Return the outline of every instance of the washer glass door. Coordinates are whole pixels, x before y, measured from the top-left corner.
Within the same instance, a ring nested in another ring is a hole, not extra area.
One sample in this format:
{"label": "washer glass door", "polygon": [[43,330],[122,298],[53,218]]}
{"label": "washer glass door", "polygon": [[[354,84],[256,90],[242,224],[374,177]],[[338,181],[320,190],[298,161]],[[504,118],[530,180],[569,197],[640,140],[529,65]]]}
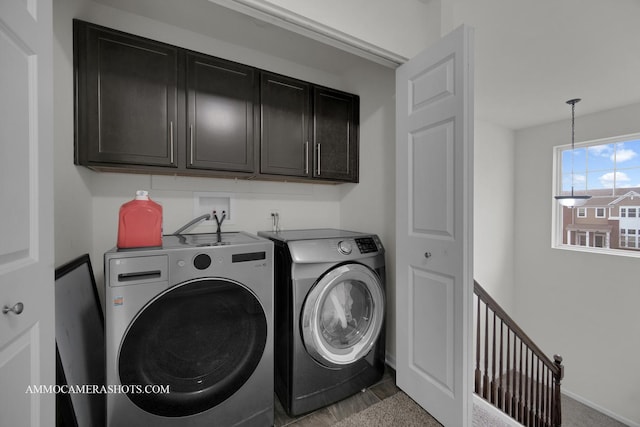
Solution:
{"label": "washer glass door", "polygon": [[308,294],[302,310],[302,333],[305,346],[310,355],[319,362],[326,365],[343,365],[352,363],[367,355],[375,343],[381,331],[384,317],[384,296],[383,287],[379,277],[372,269],[360,264],[345,264],[331,270],[320,278]]}
{"label": "washer glass door", "polygon": [[181,417],[195,414],[216,406],[237,391],[252,375],[264,353],[267,335],[267,322],[265,312],[255,295],[240,283],[225,279],[204,278],[186,282],[171,288],[158,296],[144,307],[130,325],[122,341],[118,363],[120,382],[124,386],[169,385],[169,393],[149,393],[134,389],[126,395],[140,408],[150,413],[170,417]]}

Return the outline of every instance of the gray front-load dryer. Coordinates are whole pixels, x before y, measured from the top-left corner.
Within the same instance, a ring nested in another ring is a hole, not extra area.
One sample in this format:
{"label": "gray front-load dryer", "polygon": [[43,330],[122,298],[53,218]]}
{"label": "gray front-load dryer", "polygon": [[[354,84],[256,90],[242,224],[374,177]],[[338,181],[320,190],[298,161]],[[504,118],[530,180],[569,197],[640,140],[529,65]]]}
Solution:
{"label": "gray front-load dryer", "polygon": [[385,309],[385,272],[384,249],[377,235],[330,229],[314,229],[257,233],[274,241],[275,282],[275,390],[285,410],[294,416],[309,412],[343,399],[378,381],[383,376],[385,348],[384,317]]}
{"label": "gray front-load dryer", "polygon": [[235,233],[178,235],[163,236],[163,247],[124,251],[115,249],[105,253],[105,315],[106,334],[107,427],[138,426],[180,427],[229,426],[273,426],[273,242],[239,231]]}

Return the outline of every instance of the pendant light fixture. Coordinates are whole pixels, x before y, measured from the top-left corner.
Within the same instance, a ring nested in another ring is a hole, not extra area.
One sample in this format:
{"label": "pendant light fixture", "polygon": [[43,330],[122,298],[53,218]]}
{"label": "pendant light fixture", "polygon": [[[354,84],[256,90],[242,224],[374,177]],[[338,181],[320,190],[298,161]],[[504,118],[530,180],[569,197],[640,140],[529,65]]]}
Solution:
{"label": "pendant light fixture", "polygon": [[572,105],[572,117],[571,126],[572,130],[571,141],[571,195],[554,196],[560,205],[571,208],[584,205],[592,196],[586,195],[574,195],[574,165],[575,121],[575,104],[581,100],[579,99],[571,99],[565,103]]}

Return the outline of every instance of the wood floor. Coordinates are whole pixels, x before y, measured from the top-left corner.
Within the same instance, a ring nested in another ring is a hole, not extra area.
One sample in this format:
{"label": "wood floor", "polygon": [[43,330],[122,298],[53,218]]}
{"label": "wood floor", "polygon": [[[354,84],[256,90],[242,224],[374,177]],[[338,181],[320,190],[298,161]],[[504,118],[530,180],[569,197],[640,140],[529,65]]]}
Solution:
{"label": "wood floor", "polygon": [[387,367],[384,375],[380,382],[346,399],[329,406],[308,414],[295,418],[289,417],[284,410],[276,395],[275,402],[274,425],[276,427],[290,426],[301,427],[327,427],[332,426],[343,419],[353,414],[357,413],[378,402],[393,395],[399,390],[395,384],[395,371],[391,368]]}

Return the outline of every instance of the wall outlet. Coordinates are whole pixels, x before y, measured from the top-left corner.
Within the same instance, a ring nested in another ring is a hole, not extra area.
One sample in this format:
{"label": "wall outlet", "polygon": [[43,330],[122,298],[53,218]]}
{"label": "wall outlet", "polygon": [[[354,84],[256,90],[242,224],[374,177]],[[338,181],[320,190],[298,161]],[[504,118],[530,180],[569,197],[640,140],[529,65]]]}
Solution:
{"label": "wall outlet", "polygon": [[270,212],[269,218],[271,226],[272,232],[276,232],[281,230],[280,223],[281,218],[279,210],[275,209],[271,209]]}

